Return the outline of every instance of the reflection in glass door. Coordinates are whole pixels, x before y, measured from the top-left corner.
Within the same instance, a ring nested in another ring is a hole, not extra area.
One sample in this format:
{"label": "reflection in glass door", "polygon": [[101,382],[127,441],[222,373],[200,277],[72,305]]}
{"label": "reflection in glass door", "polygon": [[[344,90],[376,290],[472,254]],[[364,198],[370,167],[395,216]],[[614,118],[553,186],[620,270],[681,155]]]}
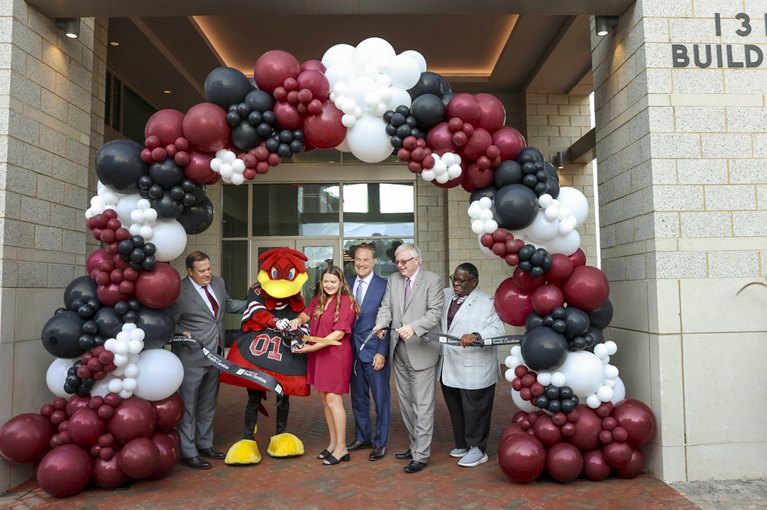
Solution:
{"label": "reflection in glass door", "polygon": [[315,295],[317,290],[320,279],[320,275],[324,269],[333,265],[340,266],[340,260],[338,260],[337,247],[326,241],[316,241],[296,240],[296,249],[304,253],[308,259],[305,263],[309,278],[302,290],[303,297],[307,305]]}

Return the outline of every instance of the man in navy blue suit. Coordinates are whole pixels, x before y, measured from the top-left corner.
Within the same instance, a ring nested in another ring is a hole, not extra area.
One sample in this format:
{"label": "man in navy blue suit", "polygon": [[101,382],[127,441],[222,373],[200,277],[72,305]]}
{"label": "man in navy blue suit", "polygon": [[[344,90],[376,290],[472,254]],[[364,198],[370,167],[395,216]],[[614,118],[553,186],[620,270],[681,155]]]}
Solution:
{"label": "man in navy blue suit", "polygon": [[[378,309],[384,296],[388,281],[373,273],[376,252],[371,244],[361,244],[354,250],[354,266],[357,277],[348,277],[348,282],[359,305],[361,311],[354,324],[352,334],[355,357],[350,385],[352,406],[355,419],[355,440],[346,447],[350,451],[373,447],[368,460],[375,461],[385,457],[390,417],[390,369],[387,359],[389,355],[389,339],[388,334],[381,339],[376,336],[364,343],[375,324]],[[376,434],[372,434],[370,412],[370,394],[372,396],[376,412]]]}

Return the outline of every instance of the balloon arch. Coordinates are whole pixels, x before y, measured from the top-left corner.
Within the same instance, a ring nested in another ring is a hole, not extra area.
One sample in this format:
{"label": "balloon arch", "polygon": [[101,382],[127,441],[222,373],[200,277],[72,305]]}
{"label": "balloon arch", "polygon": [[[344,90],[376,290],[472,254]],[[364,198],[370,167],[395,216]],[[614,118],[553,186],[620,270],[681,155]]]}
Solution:
{"label": "balloon arch", "polygon": [[368,38],[355,47],[342,43],[327,50],[322,59],[302,63],[284,50],[269,51],[256,60],[252,79],[228,66],[214,69],[205,80],[205,101],[184,112],[167,109],[156,112],[145,125],[145,146],[121,139],[106,143],[96,152],[95,167],[100,184],[86,215],[88,227],[104,247],[87,257],[87,275],[74,279],[64,292],[64,305],[42,328],[42,343],[54,357],[45,379],[56,399],[36,413],[17,415],[0,428],[0,455],[14,462],[34,462],[40,487],[57,498],[76,494],[92,482],[102,488],[118,488],[133,479],[159,479],[171,472],[179,456],[177,426],[184,409],[178,392],[184,369],[175,355],[161,348],[172,336],[175,324],[164,310],[178,297],[181,281],[169,263],[186,251],[187,235],[201,233],[213,223],[213,207],[206,195],[206,185],[220,181],[237,185],[254,179],[299,151],[336,148],[369,163],[385,160],[393,152],[423,179],[443,188],[461,186],[471,194],[468,214],[481,251],[516,268],[495,292],[497,312],[506,323],[527,328],[520,346],[514,347],[505,361],[514,404],[520,409],[504,432],[498,453],[499,466],[512,481],[528,482],[547,475],[559,481],[637,476],[644,466],[641,448],[653,438],[656,418],[644,403],[627,399],[617,368],[608,362],[618,347],[602,336],[612,317],[607,277],[597,268],[586,265],[577,228],[587,219],[588,202],[578,190],[560,186],[556,169],[514,129],[506,126],[503,104],[491,94],[454,94],[445,78],[428,70],[423,55],[411,49],[398,54],[383,38]]}

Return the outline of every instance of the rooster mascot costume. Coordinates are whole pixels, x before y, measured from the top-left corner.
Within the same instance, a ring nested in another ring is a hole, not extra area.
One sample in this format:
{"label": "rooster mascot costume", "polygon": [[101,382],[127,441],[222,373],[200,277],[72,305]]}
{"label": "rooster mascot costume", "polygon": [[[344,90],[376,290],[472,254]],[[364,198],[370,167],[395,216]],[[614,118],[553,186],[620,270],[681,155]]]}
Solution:
{"label": "rooster mascot costume", "polygon": [[[309,333],[305,325],[300,332],[290,332],[288,322],[299,315],[305,307],[301,289],[308,279],[304,263],[307,259],[303,253],[287,247],[269,249],[258,257],[262,263],[257,277],[258,283],[248,291],[248,306],[243,315],[241,336],[235,340],[229,351],[227,359],[243,368],[257,370],[273,376],[283,387],[283,395],[276,398],[276,433],[271,439],[267,452],[274,457],[286,457],[304,454],[303,443],[294,435],[286,432],[289,412],[289,395],[308,396],[310,392],[306,377],[306,355],[292,354],[290,346],[297,336]],[[267,390],[255,383],[226,373],[221,373],[221,382],[247,387],[248,393],[248,402],[245,409],[244,439],[234,444],[229,450],[225,462],[229,464],[254,464],[260,462],[261,458],[255,439],[258,411],[267,414],[262,402],[266,398]]]}

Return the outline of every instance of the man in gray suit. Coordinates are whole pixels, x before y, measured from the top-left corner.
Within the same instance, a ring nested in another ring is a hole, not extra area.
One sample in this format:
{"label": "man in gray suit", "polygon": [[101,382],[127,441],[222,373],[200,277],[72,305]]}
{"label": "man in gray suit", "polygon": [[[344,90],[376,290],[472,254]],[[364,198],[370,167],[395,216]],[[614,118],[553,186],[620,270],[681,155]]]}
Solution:
{"label": "man in gray suit", "polygon": [[461,346],[443,345],[439,372],[443,395],[449,411],[454,433],[455,448],[450,452],[450,456],[460,459],[458,465],[464,467],[478,466],[488,460],[486,450],[496,383],[500,375],[500,364],[498,358],[497,347],[479,347],[470,345],[478,339],[504,335],[504,326],[495,309],[493,298],[478,287],[478,270],[472,263],[461,263],[450,278],[453,287],[444,289],[444,307],[441,318],[441,330],[447,334],[461,339]]}
{"label": "man in gray suit", "polygon": [[[184,367],[184,375],[180,390],[184,405],[184,414],[178,428],[181,442],[181,463],[195,469],[211,469],[211,464],[199,457],[203,456],[212,459],[225,459],[225,453],[213,449],[213,421],[216,409],[219,381],[219,371],[209,364],[199,347],[184,343],[172,344],[172,350],[180,359]],[[234,300],[228,296],[223,278],[212,276],[210,259],[204,252],[196,251],[186,257],[187,277],[183,279],[178,300],[167,310],[176,322],[176,333],[200,340],[210,352],[223,353],[224,325],[224,312],[243,312],[247,304],[246,300]]]}
{"label": "man in gray suit", "polygon": [[386,291],[377,315],[375,329],[381,338],[384,332],[382,328],[390,325],[393,329],[390,342],[390,352],[402,417],[409,435],[409,450],[395,455],[397,459],[408,459],[412,461],[403,469],[408,473],[420,472],[429,461],[434,422],[436,368],[440,353],[440,345],[419,338],[438,327],[443,304],[442,280],[439,276],[421,267],[420,251],[415,245],[407,243],[399,246],[395,252],[395,260],[399,272],[389,276]]}

